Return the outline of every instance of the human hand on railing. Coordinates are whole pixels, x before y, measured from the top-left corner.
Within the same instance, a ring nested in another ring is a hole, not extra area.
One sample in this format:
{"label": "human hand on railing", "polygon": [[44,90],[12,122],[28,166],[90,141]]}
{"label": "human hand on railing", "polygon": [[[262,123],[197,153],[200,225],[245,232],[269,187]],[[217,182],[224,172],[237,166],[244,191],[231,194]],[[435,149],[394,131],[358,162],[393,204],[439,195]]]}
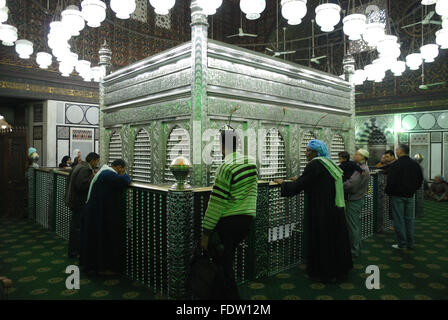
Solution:
{"label": "human hand on railing", "polygon": [[209,238],[207,235],[203,234],[202,233],[201,242],[201,247],[205,250],[207,250]]}
{"label": "human hand on railing", "polygon": [[274,179],[273,182],[277,184],[282,184],[283,183],[283,179]]}

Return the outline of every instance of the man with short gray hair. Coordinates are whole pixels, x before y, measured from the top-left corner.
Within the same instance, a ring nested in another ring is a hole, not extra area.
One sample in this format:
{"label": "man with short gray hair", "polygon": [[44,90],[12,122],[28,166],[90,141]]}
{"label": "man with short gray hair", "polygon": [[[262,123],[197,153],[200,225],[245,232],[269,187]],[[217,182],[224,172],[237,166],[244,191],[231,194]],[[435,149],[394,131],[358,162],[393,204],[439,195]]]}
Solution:
{"label": "man with short gray hair", "polygon": [[369,169],[367,165],[367,161],[369,157],[369,152],[364,149],[359,149],[354,156],[354,161],[362,168],[362,173],[354,171],[349,180],[345,181],[343,185],[344,186],[344,190],[348,195],[346,203],[346,217],[351,245],[352,258],[359,258],[361,246],[361,222],[360,218],[361,212],[364,202],[364,197],[368,190],[370,175]]}

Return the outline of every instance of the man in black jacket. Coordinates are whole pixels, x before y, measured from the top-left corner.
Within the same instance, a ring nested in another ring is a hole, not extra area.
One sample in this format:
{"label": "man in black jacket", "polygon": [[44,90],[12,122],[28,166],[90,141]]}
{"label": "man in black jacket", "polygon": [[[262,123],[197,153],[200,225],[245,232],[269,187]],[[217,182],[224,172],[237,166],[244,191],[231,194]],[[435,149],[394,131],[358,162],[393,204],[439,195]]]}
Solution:
{"label": "man in black jacket", "polygon": [[396,249],[414,249],[414,234],[413,217],[414,202],[413,197],[415,192],[422,185],[423,179],[422,171],[420,165],[415,161],[409,157],[409,147],[406,145],[401,145],[395,150],[399,159],[388,166],[388,171],[386,193],[390,196],[390,200],[396,235],[398,244],[391,246]]}
{"label": "man in black jacket", "polygon": [[90,183],[94,175],[94,169],[98,164],[100,157],[97,153],[92,152],[87,155],[85,163],[84,161],[79,162],[73,169],[70,175],[66,197],[66,205],[70,208],[72,212],[70,224],[68,255],[71,258],[75,258],[79,255],[80,249],[80,240],[81,218],[87,199]]}

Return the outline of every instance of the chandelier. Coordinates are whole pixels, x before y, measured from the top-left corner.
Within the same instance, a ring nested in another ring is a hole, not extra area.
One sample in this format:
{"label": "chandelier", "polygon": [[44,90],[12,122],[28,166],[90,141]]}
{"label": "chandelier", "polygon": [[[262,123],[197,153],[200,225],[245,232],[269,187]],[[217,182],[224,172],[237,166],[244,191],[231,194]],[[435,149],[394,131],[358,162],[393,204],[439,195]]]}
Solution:
{"label": "chandelier", "polygon": [[71,5],[61,13],[62,18],[61,22],[64,24],[66,29],[70,32],[71,36],[78,36],[80,35],[80,31],[84,29],[85,25],[85,21],[83,17],[81,12],[77,6]]}
{"label": "chandelier", "polygon": [[357,69],[359,70],[355,70],[352,80],[355,85],[362,85],[367,79],[367,73],[362,69]]}
{"label": "chandelier", "polygon": [[217,10],[222,4],[222,0],[198,0],[198,4],[203,10],[203,12],[207,15],[211,15],[215,14]]}
{"label": "chandelier", "polygon": [[362,14],[353,14],[346,16],[343,20],[343,30],[345,34],[349,37],[349,40],[353,41],[361,39],[361,35],[364,33],[366,26],[366,16]]}
{"label": "chandelier", "polygon": [[0,8],[2,8],[6,6],[6,0],[0,0]]}
{"label": "chandelier", "polygon": [[396,61],[393,65],[391,69],[392,73],[396,76],[401,76],[406,69],[406,63],[403,61]]}
{"label": "chandelier", "polygon": [[6,46],[13,46],[15,41],[18,39],[18,31],[16,27],[6,24],[0,24],[0,41],[2,41],[2,44]]}
{"label": "chandelier", "polygon": [[424,60],[426,63],[430,63],[434,62],[435,58],[438,56],[439,52],[439,48],[437,44],[429,44],[422,46],[420,49],[421,55]]}
{"label": "chandelier", "polygon": [[150,4],[154,7],[156,14],[162,15],[166,15],[168,14],[170,9],[175,5],[175,0],[149,0]]}
{"label": "chandelier", "polygon": [[297,25],[301,23],[302,22],[302,18],[306,15],[307,11],[307,6],[306,8],[307,0],[282,0],[281,3],[281,12],[283,17],[287,20],[289,25]]}
{"label": "chandelier", "polygon": [[339,5],[330,3],[326,3],[320,5],[316,7],[315,11],[316,15],[316,22],[321,28],[322,32],[330,32],[334,30],[334,26],[338,24],[340,20],[340,13],[341,9]]}
{"label": "chandelier", "polygon": [[376,23],[371,23],[367,24],[365,30],[363,34],[363,38],[367,43],[370,47],[375,47],[380,40],[385,37],[385,26],[383,23],[379,23],[375,22]]}
{"label": "chandelier", "polygon": [[[436,42],[439,46],[440,44],[441,49],[448,49],[448,29],[441,29],[436,32]],[[1,28],[1,24],[0,26]]]}
{"label": "chandelier", "polygon": [[377,50],[380,54],[380,56],[385,57],[396,59],[401,55],[400,46],[398,42],[397,43],[398,38],[395,36],[391,35],[387,35],[377,43]]}
{"label": "chandelier", "polygon": [[0,9],[0,23],[3,23],[7,21],[8,19],[9,8],[5,6],[1,8]]}
{"label": "chandelier", "polygon": [[29,59],[34,50],[33,48],[33,44],[31,41],[23,39],[19,40],[18,39],[15,43],[15,47],[16,51],[21,59]]}
{"label": "chandelier", "polygon": [[112,10],[116,13],[116,17],[120,19],[129,19],[131,14],[135,11],[136,7],[136,3],[135,0],[111,0],[110,2],[110,6]]}
{"label": "chandelier", "polygon": [[411,53],[413,54],[409,54],[406,58],[406,63],[408,67],[409,65],[410,70],[417,70],[423,62],[422,57],[420,53]]}
{"label": "chandelier", "polygon": [[99,27],[106,17],[106,5],[103,1],[99,0],[83,0],[81,4],[83,17],[87,22],[87,26],[94,28]]}
{"label": "chandelier", "polygon": [[423,5],[431,5],[437,2],[437,0],[422,0],[421,3]]}
{"label": "chandelier", "polygon": [[246,14],[246,18],[249,20],[255,20],[259,18],[261,13],[265,10],[266,6],[266,0],[240,0],[240,8],[242,12]]}
{"label": "chandelier", "polygon": [[81,77],[87,76],[91,71],[91,62],[90,62],[86,60],[78,60],[75,65],[75,70],[78,72]]}
{"label": "chandelier", "polygon": [[438,0],[436,4],[435,10],[438,15],[443,16],[448,16],[448,0]]}
{"label": "chandelier", "polygon": [[36,55],[36,61],[41,69],[47,69],[52,63],[52,55],[46,52],[38,52]]}

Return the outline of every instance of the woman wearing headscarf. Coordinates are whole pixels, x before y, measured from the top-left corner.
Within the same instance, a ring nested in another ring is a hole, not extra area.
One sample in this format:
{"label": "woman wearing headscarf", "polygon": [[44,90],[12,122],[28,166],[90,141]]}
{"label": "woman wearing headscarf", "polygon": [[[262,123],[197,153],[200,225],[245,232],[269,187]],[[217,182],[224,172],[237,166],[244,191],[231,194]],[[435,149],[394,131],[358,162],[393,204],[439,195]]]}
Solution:
{"label": "woman wearing headscarf", "polygon": [[82,161],[81,156],[81,151],[79,149],[75,149],[73,153],[73,163],[72,161],[71,167],[73,168],[79,163]]}
{"label": "woman wearing headscarf", "polygon": [[308,163],[301,175],[291,183],[280,180],[274,181],[281,184],[281,195],[288,197],[295,196],[304,190],[306,199],[305,223],[306,245],[306,272],[313,281],[332,282],[345,280],[353,267],[349,236],[345,216],[345,210],[344,193],[342,179],[343,172],[334,162],[329,159],[327,147],[324,142],[317,140],[312,140],[307,144],[306,155]]}
{"label": "woman wearing headscarf", "polygon": [[72,167],[71,166],[71,158],[67,155],[63,157],[60,164],[59,163],[59,168],[63,169],[68,168]]}

